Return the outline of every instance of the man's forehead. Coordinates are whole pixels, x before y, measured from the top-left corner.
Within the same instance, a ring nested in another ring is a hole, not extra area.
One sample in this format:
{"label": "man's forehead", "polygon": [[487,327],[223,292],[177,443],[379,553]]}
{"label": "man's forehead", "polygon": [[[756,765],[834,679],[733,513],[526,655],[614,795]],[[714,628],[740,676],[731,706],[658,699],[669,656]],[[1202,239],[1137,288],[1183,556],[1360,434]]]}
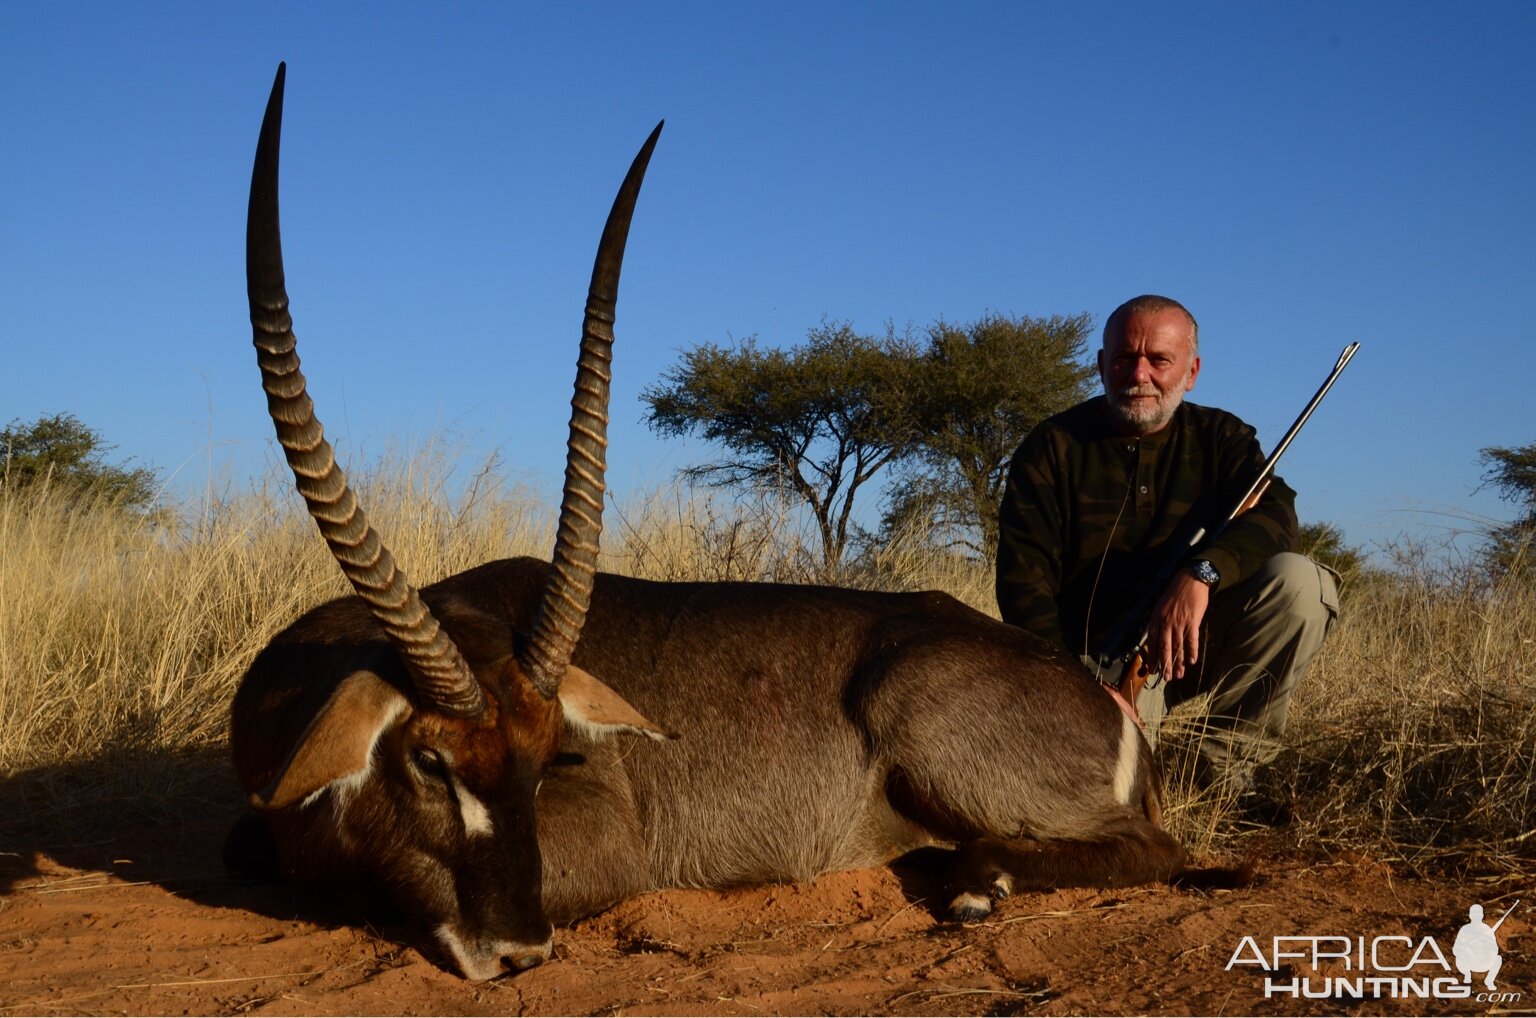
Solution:
{"label": "man's forehead", "polygon": [[1127,315],[1118,329],[1110,331],[1105,337],[1105,348],[1124,346],[1129,340],[1143,346],[1152,345],[1160,347],[1173,346],[1187,349],[1192,338],[1192,327],[1189,317],[1177,308],[1165,308],[1155,311],[1142,311]]}

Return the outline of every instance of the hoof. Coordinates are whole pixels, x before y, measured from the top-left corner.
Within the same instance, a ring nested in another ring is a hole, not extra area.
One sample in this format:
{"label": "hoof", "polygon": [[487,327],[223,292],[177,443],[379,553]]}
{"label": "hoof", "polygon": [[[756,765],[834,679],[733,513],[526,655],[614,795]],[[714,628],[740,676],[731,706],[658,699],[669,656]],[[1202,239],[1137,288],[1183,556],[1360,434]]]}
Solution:
{"label": "hoof", "polygon": [[992,902],[988,897],[970,892],[962,892],[951,901],[948,911],[951,919],[961,922],[973,922],[986,918],[993,910]]}

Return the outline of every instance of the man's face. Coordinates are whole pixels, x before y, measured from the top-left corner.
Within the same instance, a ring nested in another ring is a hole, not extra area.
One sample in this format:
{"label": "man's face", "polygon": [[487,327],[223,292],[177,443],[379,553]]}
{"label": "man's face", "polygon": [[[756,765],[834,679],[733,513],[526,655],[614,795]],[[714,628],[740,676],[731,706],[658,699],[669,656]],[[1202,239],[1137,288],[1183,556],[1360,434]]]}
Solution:
{"label": "man's face", "polygon": [[1110,412],[1116,423],[1129,433],[1148,436],[1169,423],[1185,392],[1193,390],[1201,362],[1191,349],[1191,326],[1188,318],[1175,307],[1156,312],[1128,316],[1119,335],[1110,335],[1098,355],[1098,365]]}

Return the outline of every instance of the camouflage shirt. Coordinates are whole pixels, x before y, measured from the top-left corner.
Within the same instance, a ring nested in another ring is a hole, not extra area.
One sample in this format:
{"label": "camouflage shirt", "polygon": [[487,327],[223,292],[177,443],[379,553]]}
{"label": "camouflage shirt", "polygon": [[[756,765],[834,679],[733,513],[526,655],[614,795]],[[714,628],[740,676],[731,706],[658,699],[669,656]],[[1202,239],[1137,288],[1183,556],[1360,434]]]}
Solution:
{"label": "camouflage shirt", "polygon": [[[1101,395],[1039,424],[1014,453],[1001,508],[996,595],[1002,618],[1081,654],[1090,652],[1133,606],[1174,547],[1186,542],[1197,526],[1220,523],[1265,462],[1254,429],[1228,412],[1184,402],[1164,429],[1139,439],[1114,433]],[[1219,538],[1205,540],[1187,559],[1208,559],[1220,573],[1219,590],[1253,575],[1267,559],[1298,544],[1293,491],[1277,477],[1258,505],[1234,521]]]}

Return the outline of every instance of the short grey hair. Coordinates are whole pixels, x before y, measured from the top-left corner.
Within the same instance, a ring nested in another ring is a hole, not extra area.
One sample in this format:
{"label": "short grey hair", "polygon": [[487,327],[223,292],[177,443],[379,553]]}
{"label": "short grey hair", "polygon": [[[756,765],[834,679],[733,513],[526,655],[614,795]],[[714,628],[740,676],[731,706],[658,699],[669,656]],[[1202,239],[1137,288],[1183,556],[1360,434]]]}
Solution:
{"label": "short grey hair", "polygon": [[1132,316],[1144,314],[1153,314],[1174,308],[1183,313],[1190,323],[1191,353],[1198,354],[1198,324],[1192,314],[1179,302],[1170,298],[1153,294],[1145,294],[1133,298],[1123,303],[1112,312],[1105,323],[1103,331],[1103,345],[1107,348],[1111,336],[1123,336],[1124,323]]}

